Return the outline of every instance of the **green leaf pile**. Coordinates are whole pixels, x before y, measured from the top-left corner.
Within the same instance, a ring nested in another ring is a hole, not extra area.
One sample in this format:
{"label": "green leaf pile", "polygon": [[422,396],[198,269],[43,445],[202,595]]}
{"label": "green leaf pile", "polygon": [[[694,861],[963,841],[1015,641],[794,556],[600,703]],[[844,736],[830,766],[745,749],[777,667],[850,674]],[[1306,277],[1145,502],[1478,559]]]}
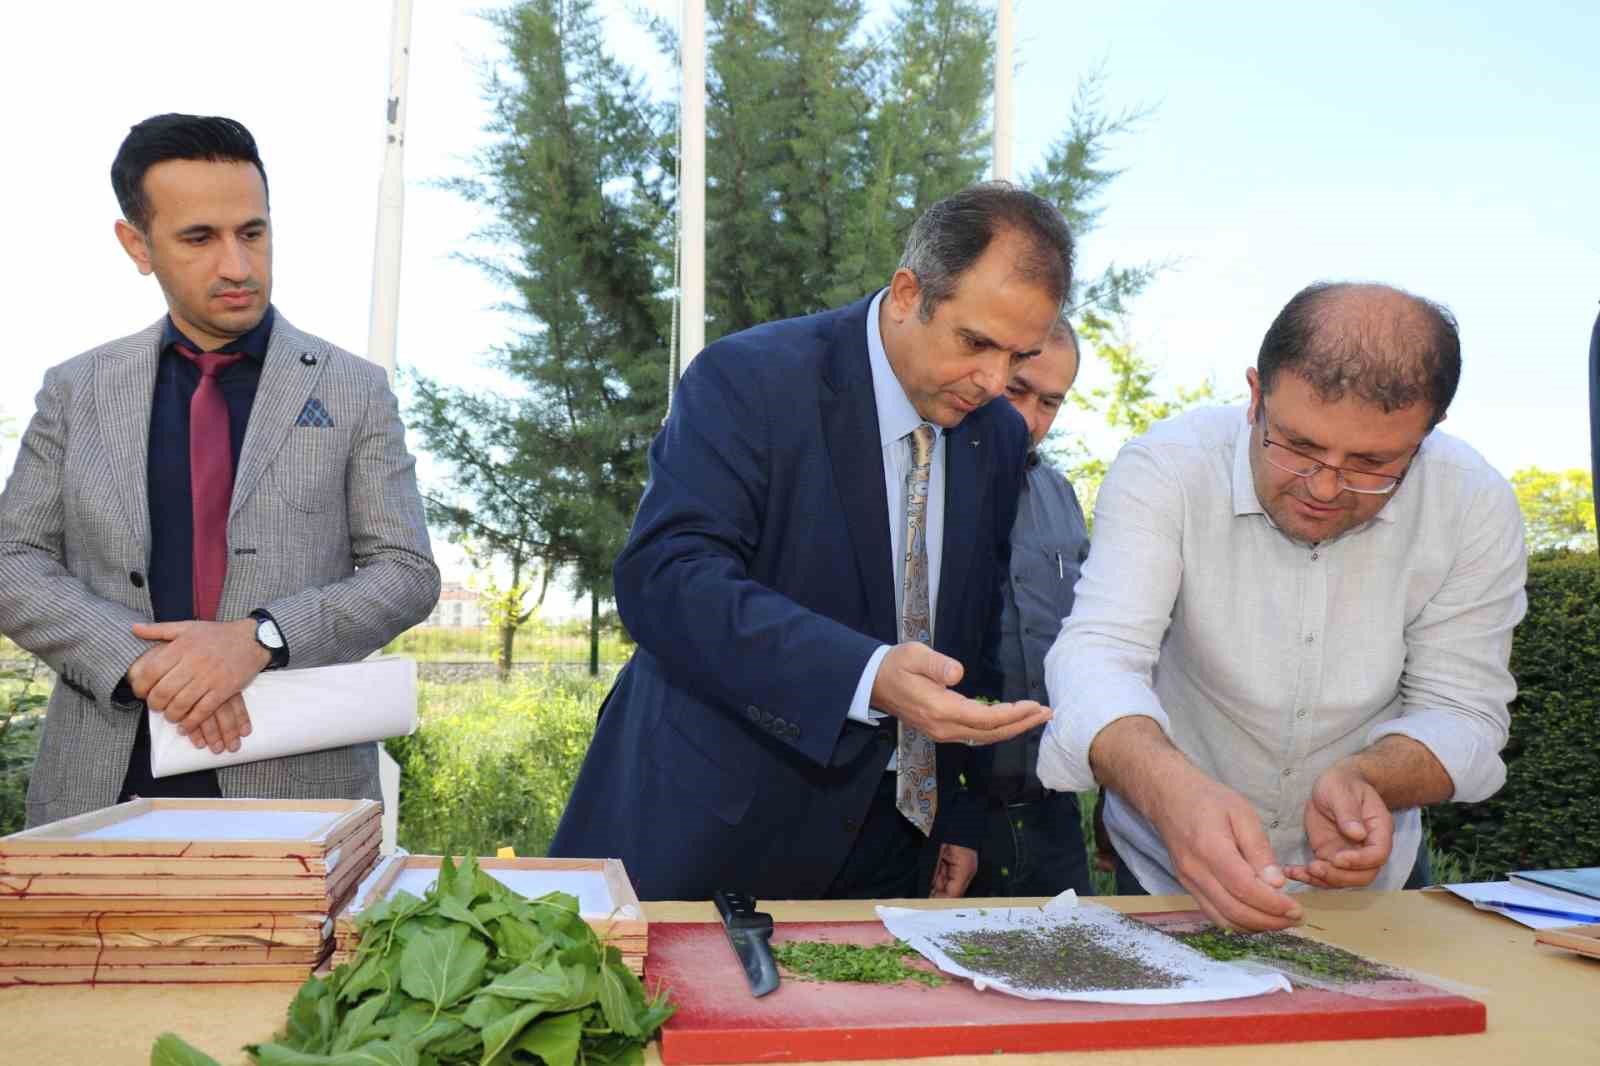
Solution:
{"label": "green leaf pile", "polygon": [[[664,994],[649,997],[616,948],[602,942],[579,915],[576,897],[556,892],[536,899],[522,897],[480,870],[469,856],[458,870],[447,857],[425,899],[401,891],[361,914],[358,954],[325,979],[309,978],[290,1005],[285,1030],[274,1042],[246,1047],[258,1066],[489,1066],[639,1063],[643,1046],[674,1011]],[[152,1048],[151,1066],[216,1066],[216,1062],[169,1033]]]}

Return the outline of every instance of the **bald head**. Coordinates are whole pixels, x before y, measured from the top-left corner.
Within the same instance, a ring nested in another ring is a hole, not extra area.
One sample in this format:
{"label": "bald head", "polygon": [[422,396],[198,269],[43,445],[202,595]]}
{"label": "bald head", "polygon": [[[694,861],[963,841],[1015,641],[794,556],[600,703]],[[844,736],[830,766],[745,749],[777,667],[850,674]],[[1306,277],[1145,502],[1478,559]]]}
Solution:
{"label": "bald head", "polygon": [[1388,413],[1422,403],[1432,405],[1432,423],[1443,418],[1456,390],[1460,374],[1460,341],[1454,316],[1443,306],[1392,287],[1374,284],[1318,283],[1301,290],[1281,311],[1265,335],[1256,364],[1263,393],[1270,394],[1278,372],[1289,371],[1304,379],[1324,402],[1335,402],[1349,394]]}

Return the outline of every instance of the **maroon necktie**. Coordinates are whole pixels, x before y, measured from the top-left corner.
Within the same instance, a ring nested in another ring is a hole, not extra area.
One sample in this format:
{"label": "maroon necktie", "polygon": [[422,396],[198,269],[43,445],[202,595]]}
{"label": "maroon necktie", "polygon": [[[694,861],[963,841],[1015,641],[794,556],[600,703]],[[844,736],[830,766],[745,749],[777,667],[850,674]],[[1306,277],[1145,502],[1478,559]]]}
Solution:
{"label": "maroon necktie", "polygon": [[233,466],[229,412],[216,377],[219,371],[244,357],[238,353],[200,352],[180,341],[174,348],[200,369],[201,379],[191,399],[189,410],[189,447],[193,525],[192,574],[194,618],[214,621],[227,569],[227,522],[233,486]]}

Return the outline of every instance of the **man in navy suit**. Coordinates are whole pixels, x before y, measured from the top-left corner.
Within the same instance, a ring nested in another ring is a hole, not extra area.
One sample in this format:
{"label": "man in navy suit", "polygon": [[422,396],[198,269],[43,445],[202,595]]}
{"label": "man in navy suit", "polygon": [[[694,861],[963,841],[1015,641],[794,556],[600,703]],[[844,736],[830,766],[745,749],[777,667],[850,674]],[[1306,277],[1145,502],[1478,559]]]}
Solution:
{"label": "man in navy suit", "polygon": [[1050,711],[1033,701],[985,706],[971,697],[999,693],[994,659],[1000,598],[1029,438],[1023,419],[1000,396],[1016,362],[1038,354],[1071,286],[1072,241],[1060,213],[1039,198],[1002,182],[970,187],[933,206],[915,225],[889,287],[841,309],[756,327],[718,340],[692,361],[650,455],[651,477],[614,575],[618,610],[639,648],[612,691],[550,851],[553,856],[620,856],[644,899],[703,899],[721,887],[769,898],[876,898],[918,895],[918,855],[937,844],[933,893],[960,896],[976,868],[983,813],[960,784],[971,746],[1000,742],[1047,721]]}

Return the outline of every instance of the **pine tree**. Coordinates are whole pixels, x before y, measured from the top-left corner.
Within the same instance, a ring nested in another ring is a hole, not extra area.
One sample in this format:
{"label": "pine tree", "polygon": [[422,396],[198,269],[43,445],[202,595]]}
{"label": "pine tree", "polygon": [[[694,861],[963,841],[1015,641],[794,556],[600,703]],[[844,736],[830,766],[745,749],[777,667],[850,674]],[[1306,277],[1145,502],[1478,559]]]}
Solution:
{"label": "pine tree", "polygon": [[[658,427],[664,398],[670,308],[663,295],[670,209],[662,109],[645,97],[635,76],[608,57],[590,0],[533,0],[488,16],[500,30],[509,58],[487,87],[495,106],[491,144],[475,161],[476,177],[448,183],[462,195],[489,208],[496,220],[483,235],[511,254],[473,260],[513,293],[508,306],[529,323],[516,340],[495,352],[494,361],[520,388],[509,398],[486,397],[420,380],[412,416],[431,453],[453,469],[456,493],[430,503],[430,517],[457,535],[469,535],[512,567],[512,588],[521,585],[522,567],[537,557],[547,570],[566,567],[591,601],[591,650],[598,645],[599,601],[610,597],[610,571],[644,482],[646,446]],[[502,646],[508,663],[511,636],[528,614],[502,611]]]}

